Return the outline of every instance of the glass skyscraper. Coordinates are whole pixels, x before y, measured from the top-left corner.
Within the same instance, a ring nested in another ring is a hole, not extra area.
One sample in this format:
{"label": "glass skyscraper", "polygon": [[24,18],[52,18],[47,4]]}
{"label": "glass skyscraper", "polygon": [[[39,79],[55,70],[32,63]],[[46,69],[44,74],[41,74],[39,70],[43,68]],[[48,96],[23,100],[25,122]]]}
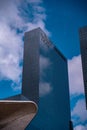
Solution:
{"label": "glass skyscraper", "polygon": [[[24,57],[23,74],[23,78],[24,76],[22,83],[23,81],[22,91],[23,95],[27,95],[25,96],[30,100],[32,100],[38,104],[38,111],[35,117],[27,127],[26,130],[69,130],[71,129],[70,122],[70,110],[69,93],[68,76],[67,61],[65,57],[63,55],[56,47],[48,38],[44,32],[39,28],[35,29],[25,33],[24,46]],[[24,77],[27,76],[26,78]]]}
{"label": "glass skyscraper", "polygon": [[80,28],[80,32],[79,30],[80,36],[80,41],[81,53],[82,65],[83,73],[84,87],[85,92],[86,106],[87,109],[87,27]]}

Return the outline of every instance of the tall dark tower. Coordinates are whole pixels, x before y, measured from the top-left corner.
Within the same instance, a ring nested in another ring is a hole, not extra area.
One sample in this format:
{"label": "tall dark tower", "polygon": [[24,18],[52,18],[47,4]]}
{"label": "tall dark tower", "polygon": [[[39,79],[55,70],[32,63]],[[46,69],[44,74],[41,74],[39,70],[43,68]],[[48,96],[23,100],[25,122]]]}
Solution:
{"label": "tall dark tower", "polygon": [[[73,130],[71,129],[70,116],[70,111],[69,94],[68,75],[67,63],[67,59],[64,56],[57,48],[49,39],[46,35],[40,28],[37,28],[35,29],[25,33],[24,48],[24,56],[23,75],[23,82],[22,91],[23,95],[27,97],[27,98],[36,102],[36,104],[39,100],[38,108],[38,112],[36,116],[29,125],[26,129],[27,130]],[[26,75],[29,77],[25,78],[25,76]]]}
{"label": "tall dark tower", "polygon": [[79,32],[80,32],[80,42],[81,52],[82,66],[83,73],[84,87],[85,92],[86,106],[87,109],[87,27],[82,27],[84,28],[81,28]]}

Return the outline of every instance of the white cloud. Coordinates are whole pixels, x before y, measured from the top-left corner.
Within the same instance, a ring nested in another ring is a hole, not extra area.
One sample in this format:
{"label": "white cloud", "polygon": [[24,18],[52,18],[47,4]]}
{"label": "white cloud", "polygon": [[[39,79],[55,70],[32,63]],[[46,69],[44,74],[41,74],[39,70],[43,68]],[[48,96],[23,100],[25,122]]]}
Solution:
{"label": "white cloud", "polygon": [[4,1],[0,1],[0,21],[1,21],[8,25],[9,26],[10,25],[16,27],[20,27],[21,28],[22,27],[24,23],[22,18],[19,16],[18,4],[19,3],[14,0],[10,0],[6,1],[8,0],[2,0]]}
{"label": "white cloud", "polygon": [[40,78],[39,91],[41,97],[46,95],[50,93],[52,91],[52,87],[50,83],[51,82],[48,82],[44,81],[44,77],[46,76],[46,69],[48,69],[50,67],[51,63],[49,59],[49,58],[46,57],[42,55],[40,55]]}
{"label": "white cloud", "polygon": [[42,3],[42,0],[26,0],[30,3]]}
{"label": "white cloud", "polygon": [[85,101],[86,100],[82,99],[78,101],[75,106],[72,112],[71,113],[72,117],[77,116],[80,118],[76,119],[76,122],[74,121],[73,120],[74,124],[79,124],[80,122],[85,123],[83,122],[87,120],[87,113]]}
{"label": "white cloud", "polygon": [[[44,20],[46,19],[45,9],[42,6],[42,0],[6,0],[2,0],[4,1],[0,1],[0,80],[2,80],[4,79],[13,81],[12,88],[15,88],[13,89],[17,90],[17,86],[19,86],[18,89],[20,88],[20,84],[21,80],[22,69],[19,65],[23,57],[23,40],[22,40],[24,33],[24,31],[28,31],[36,27],[41,27],[44,31],[48,33],[47,29],[46,31]],[[25,7],[26,7],[33,16],[32,22],[30,19],[31,19],[29,14],[28,14],[25,16],[29,19],[27,21],[26,21],[24,16],[20,13],[22,13],[21,10],[24,10]],[[23,31],[23,33],[18,34],[16,31],[16,29],[24,30]],[[32,12],[31,11],[28,6],[27,6],[23,6],[28,4],[31,5],[32,9]],[[20,7],[22,9],[20,10],[19,9]],[[16,87],[15,85],[16,83]]]}
{"label": "white cloud", "polygon": [[73,94],[79,94],[84,93],[83,77],[82,70],[81,60],[81,56],[80,55],[75,57],[74,57],[70,60],[68,61],[68,65],[69,79],[70,93]]}
{"label": "white cloud", "polygon": [[87,126],[81,125],[79,125],[75,127],[74,130],[86,130],[87,128]]}
{"label": "white cloud", "polygon": [[[79,95],[84,94],[84,90],[83,77],[82,68],[81,57],[80,55],[75,57],[74,57],[70,60],[68,61],[68,65],[69,79],[70,93],[72,96],[73,98],[74,96],[75,95]],[[87,113],[85,99],[83,98],[84,99],[79,99],[75,105],[71,113],[72,118],[74,125],[80,124],[85,122],[87,119]],[[75,127],[75,130],[86,130],[87,126],[86,126],[79,125]],[[73,103],[73,100],[72,101]]]}
{"label": "white cloud", "polygon": [[4,23],[1,23],[0,21],[0,81],[2,78],[9,79],[15,81],[19,80],[19,77],[21,73],[21,68],[19,67],[19,63],[22,58],[22,41],[20,36],[15,33],[15,31],[12,31],[9,26]]}
{"label": "white cloud", "polygon": [[52,91],[52,87],[51,87],[50,83],[45,82],[41,82],[39,85],[39,92],[41,97],[48,94]]}
{"label": "white cloud", "polygon": [[44,70],[48,68],[50,65],[51,64],[49,59],[48,58],[41,55],[40,56],[40,69],[41,73],[44,73]]}

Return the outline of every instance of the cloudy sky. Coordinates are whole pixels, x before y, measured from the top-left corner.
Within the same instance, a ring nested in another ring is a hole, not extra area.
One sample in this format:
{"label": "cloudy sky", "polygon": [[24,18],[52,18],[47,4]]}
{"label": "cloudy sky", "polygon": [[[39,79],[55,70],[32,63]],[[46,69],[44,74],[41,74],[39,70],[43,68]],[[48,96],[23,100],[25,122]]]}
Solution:
{"label": "cloudy sky", "polygon": [[[85,0],[60,0],[62,1],[54,0],[2,0],[0,2],[0,98],[1,98],[15,94],[20,93],[21,89],[21,83],[23,55],[23,40],[24,32],[28,31],[36,27],[41,27],[55,44],[58,47],[68,60],[69,79],[71,108],[71,112],[72,118],[74,125],[74,129],[77,130],[86,130],[87,128],[87,113],[85,105],[84,93],[83,78],[82,73],[81,58],[80,54],[79,37],[79,28],[87,25],[87,1]],[[49,84],[45,84],[48,85],[48,91],[49,89]]]}

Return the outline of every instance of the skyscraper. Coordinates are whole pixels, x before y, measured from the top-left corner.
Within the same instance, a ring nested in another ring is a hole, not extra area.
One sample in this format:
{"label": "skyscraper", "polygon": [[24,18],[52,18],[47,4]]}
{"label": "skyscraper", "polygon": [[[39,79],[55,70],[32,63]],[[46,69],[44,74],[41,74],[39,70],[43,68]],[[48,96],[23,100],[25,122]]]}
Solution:
{"label": "skyscraper", "polygon": [[68,78],[67,61],[65,57],[63,55],[56,47],[48,38],[44,32],[39,28],[38,28],[36,29],[35,29],[25,33],[24,52],[24,59],[25,57],[24,64],[23,73],[28,75],[27,79],[23,80],[23,91],[22,91],[24,95],[30,95],[27,97],[31,100],[33,100],[33,95],[35,98],[34,100],[37,104],[38,102],[38,111],[36,116],[29,125],[26,129],[27,130],[71,130],[70,113],[69,93]]}
{"label": "skyscraper", "polygon": [[[3,103],[1,100],[0,115],[1,115],[2,112],[2,116],[0,116],[0,128],[3,130],[7,130],[9,129],[16,130],[14,129],[22,130],[26,127],[26,129],[27,130],[72,130],[72,124],[70,114],[69,90],[68,80],[68,76],[67,61],[63,54],[59,51],[55,45],[50,41],[46,35],[39,27],[35,29],[25,33],[24,40],[24,52],[23,65],[22,86],[22,90],[21,94],[7,98],[8,102],[4,101]],[[25,126],[28,124],[28,120],[30,123],[27,127]],[[38,106],[38,113],[37,110],[37,104]],[[36,115],[34,119],[33,116],[34,117],[35,113]],[[33,120],[30,122],[30,121],[33,118]],[[4,113],[4,117],[3,119],[3,115]],[[5,109],[5,114],[4,112]]]}
{"label": "skyscraper", "polygon": [[87,109],[87,27],[83,27],[82,29],[81,27],[79,33],[80,31],[80,41],[81,53],[82,65],[83,73],[84,87],[85,92],[86,106]]}

